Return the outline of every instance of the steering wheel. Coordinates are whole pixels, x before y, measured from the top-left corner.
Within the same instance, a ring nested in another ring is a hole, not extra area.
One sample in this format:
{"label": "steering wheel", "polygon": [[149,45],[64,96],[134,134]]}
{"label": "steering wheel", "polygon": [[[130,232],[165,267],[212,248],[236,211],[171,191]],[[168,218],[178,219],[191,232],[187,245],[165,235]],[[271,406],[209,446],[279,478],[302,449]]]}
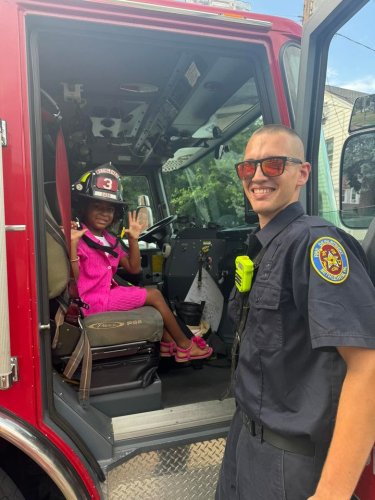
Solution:
{"label": "steering wheel", "polygon": [[148,240],[157,233],[164,227],[167,226],[173,222],[178,217],[175,215],[170,215],[151,226],[139,236],[138,240],[141,241],[146,241]]}

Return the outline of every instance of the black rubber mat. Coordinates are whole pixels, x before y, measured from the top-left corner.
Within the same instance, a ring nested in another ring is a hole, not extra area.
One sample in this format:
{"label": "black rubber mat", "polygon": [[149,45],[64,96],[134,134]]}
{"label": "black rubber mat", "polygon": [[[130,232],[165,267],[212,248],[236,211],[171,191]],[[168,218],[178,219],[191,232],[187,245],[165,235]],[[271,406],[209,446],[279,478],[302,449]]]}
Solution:
{"label": "black rubber mat", "polygon": [[230,381],[230,364],[227,358],[212,359],[205,361],[197,361],[190,363],[178,364],[169,358],[163,358],[159,364],[158,374],[162,382],[162,402],[164,408],[174,406],[218,399],[225,393],[228,388]]}

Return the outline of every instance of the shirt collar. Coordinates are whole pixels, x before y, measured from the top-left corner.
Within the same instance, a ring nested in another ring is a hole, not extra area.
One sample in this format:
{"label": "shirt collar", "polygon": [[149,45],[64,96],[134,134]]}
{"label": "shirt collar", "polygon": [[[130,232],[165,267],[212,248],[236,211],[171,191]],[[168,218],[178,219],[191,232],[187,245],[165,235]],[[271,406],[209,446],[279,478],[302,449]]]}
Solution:
{"label": "shirt collar", "polygon": [[299,217],[304,214],[304,210],[300,202],[297,201],[292,203],[286,207],[280,212],[269,222],[261,229],[255,233],[262,246],[263,247],[267,246],[272,240],[292,222]]}

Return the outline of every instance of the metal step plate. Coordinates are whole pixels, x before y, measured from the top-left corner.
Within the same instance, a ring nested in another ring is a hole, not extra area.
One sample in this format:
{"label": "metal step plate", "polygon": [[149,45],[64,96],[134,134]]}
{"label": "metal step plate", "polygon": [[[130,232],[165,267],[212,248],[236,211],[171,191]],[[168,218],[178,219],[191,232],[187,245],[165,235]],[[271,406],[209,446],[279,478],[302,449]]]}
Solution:
{"label": "metal step plate", "polygon": [[173,432],[184,429],[228,422],[231,418],[235,409],[235,403],[233,398],[229,398],[222,401],[217,400],[185,405],[143,413],[113,418],[112,423],[115,442],[128,439],[154,435],[169,432]]}
{"label": "metal step plate", "polygon": [[[176,446],[143,453],[136,456],[109,471],[106,484],[107,498],[112,499],[143,500],[208,500],[214,498],[215,491],[225,446],[225,438],[218,438],[185,445]],[[210,401],[202,403],[192,404],[139,414],[113,418],[112,421],[115,441],[120,441],[149,436],[152,437],[168,433],[183,431],[187,429],[198,429],[203,426],[226,424],[230,420],[235,410],[235,403],[233,397],[222,401]]]}
{"label": "metal step plate", "polygon": [[225,446],[225,438],[214,439],[188,445],[154,451],[140,454],[123,464],[110,471],[107,478],[107,493],[110,500],[118,499],[135,500],[209,500],[214,498],[220,468]]}

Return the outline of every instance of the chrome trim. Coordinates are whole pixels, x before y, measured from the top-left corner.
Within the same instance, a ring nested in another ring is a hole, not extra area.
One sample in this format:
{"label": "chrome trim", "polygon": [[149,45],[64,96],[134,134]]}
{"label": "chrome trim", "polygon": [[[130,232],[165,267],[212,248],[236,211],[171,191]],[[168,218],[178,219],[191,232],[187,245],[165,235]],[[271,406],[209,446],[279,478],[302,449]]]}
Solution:
{"label": "chrome trim", "polygon": [[13,374],[12,372],[10,373],[5,375],[1,375],[0,378],[0,390],[2,391],[7,390],[11,388],[13,384]]}
{"label": "chrome trim", "polygon": [[6,121],[1,119],[0,122],[0,146],[2,147],[6,147],[7,145],[7,125]]}
{"label": "chrome trim", "polygon": [[137,438],[148,436],[153,436],[167,432],[175,432],[207,425],[220,424],[224,424],[230,421],[235,410],[235,402],[234,398],[228,398],[222,401],[216,400],[184,405],[147,412],[112,418],[112,424],[115,441]]}
{"label": "chrome trim", "polygon": [[50,329],[50,324],[39,324],[39,329],[42,331],[49,331]]}
{"label": "chrome trim", "polygon": [[5,231],[9,232],[14,231],[25,231],[26,229],[26,225],[5,225]]}
{"label": "chrome trim", "polygon": [[14,356],[11,356],[11,365],[13,378],[13,382],[18,382],[19,380],[19,375],[18,362],[18,358]]}
{"label": "chrome trim", "polygon": [[[234,10],[232,15],[227,13],[217,12],[207,12],[191,9],[185,9],[176,7],[156,5],[151,3],[128,0],[112,0],[119,4],[124,4],[133,8],[143,9],[153,11],[172,13],[189,16],[197,16],[201,18],[215,19],[221,21],[225,21],[250,25],[254,27],[266,29],[268,30],[272,29],[272,22],[268,21],[253,19],[245,17],[240,11],[236,11]],[[95,3],[95,0],[85,0],[86,2]]]}
{"label": "chrome trim", "polygon": [[18,382],[19,379],[18,374],[18,358],[16,357],[10,357],[10,361],[11,371],[9,374],[1,375],[0,378],[0,390],[6,390],[10,389],[13,385],[14,382]]}
{"label": "chrome trim", "polygon": [[0,411],[0,436],[8,441],[24,452],[46,472],[60,490],[67,500],[81,500],[89,497],[87,490],[79,482],[68,467],[62,463],[54,449],[53,445],[47,446],[47,441],[41,440],[28,429],[22,422],[16,421],[10,416]]}
{"label": "chrome trim", "polygon": [[[7,255],[6,244],[4,190],[3,173],[4,169],[2,153],[2,147],[0,147],[0,372],[1,384],[4,389],[9,388],[12,383],[12,369],[11,362],[10,339],[9,312],[8,281],[7,268]],[[0,138],[3,138],[3,129],[0,132]]]}

